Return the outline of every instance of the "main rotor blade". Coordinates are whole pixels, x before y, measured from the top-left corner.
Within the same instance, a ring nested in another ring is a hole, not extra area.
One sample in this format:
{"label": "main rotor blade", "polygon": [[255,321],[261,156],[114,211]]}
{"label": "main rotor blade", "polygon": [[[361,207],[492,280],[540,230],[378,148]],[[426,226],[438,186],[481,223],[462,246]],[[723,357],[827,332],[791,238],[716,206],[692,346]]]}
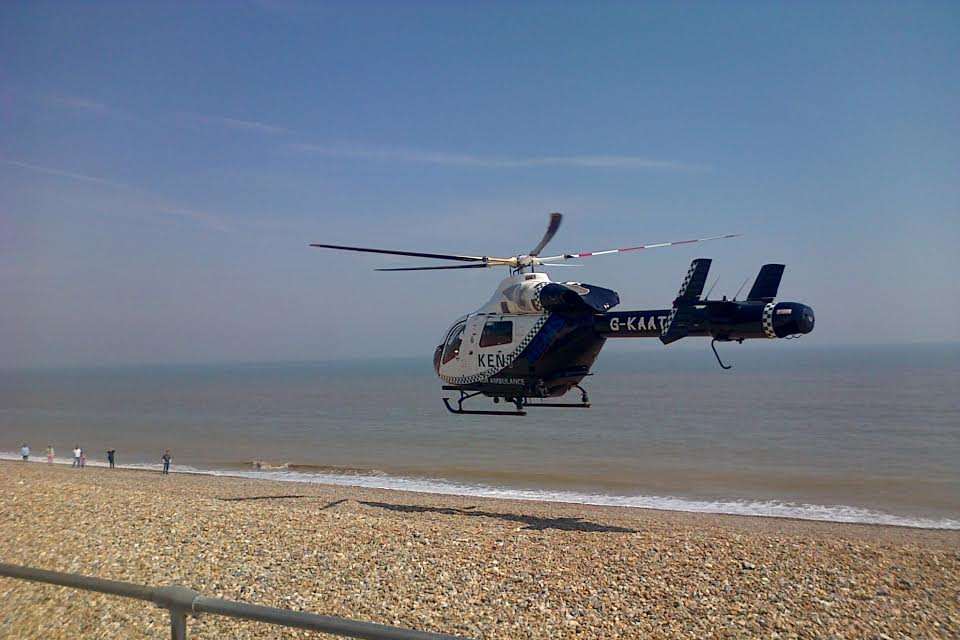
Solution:
{"label": "main rotor blade", "polygon": [[485,262],[487,259],[481,256],[470,256],[403,251],[350,246],[323,244],[310,244],[311,247],[371,253],[417,257],[472,262]]}
{"label": "main rotor blade", "polygon": [[488,268],[496,265],[484,263],[479,264],[458,265],[427,267],[415,267],[393,268],[381,268],[373,269],[376,271],[412,271],[433,270],[456,269]]}
{"label": "main rotor blade", "polygon": [[528,255],[536,257],[550,241],[556,233],[560,226],[562,221],[562,214],[555,212],[550,214],[550,220],[545,234],[539,243]]}
{"label": "main rotor blade", "polygon": [[642,250],[697,243],[720,239],[739,237],[742,234],[727,234],[703,238],[649,244],[623,248],[600,251],[564,254],[555,256],[551,256],[538,259],[540,263],[547,264],[554,262],[559,262],[576,258],[580,258]]}

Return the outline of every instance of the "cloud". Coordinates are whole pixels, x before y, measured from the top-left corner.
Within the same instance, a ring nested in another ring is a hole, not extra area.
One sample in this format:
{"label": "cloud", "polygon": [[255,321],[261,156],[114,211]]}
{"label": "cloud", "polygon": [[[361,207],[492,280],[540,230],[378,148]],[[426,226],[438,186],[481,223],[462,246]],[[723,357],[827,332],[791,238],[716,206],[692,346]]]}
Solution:
{"label": "cloud", "polygon": [[251,0],[252,5],[268,12],[299,12],[304,10],[316,8],[318,5],[300,0]]}
{"label": "cloud", "polygon": [[101,102],[82,97],[72,96],[53,96],[47,98],[47,102],[56,106],[84,113],[138,122],[148,122],[147,120],[137,115]]}
{"label": "cloud", "polygon": [[189,119],[199,123],[214,125],[237,130],[249,131],[259,133],[276,135],[277,134],[288,134],[293,132],[290,129],[283,127],[266,123],[255,121],[215,116],[208,116],[196,114],[183,114]]}
{"label": "cloud", "polygon": [[169,217],[175,217],[189,220],[219,231],[229,231],[230,227],[226,219],[219,215],[173,205],[165,200],[127,184],[74,172],[65,171],[10,159],[0,158],[0,163],[33,172],[106,187],[136,196],[135,206],[153,214],[159,214]]}
{"label": "cloud", "polygon": [[584,155],[580,156],[555,156],[537,157],[516,161],[523,166],[574,166],[592,168],[641,169],[706,170],[708,166],[665,160],[658,160],[637,156],[611,155]]}
{"label": "cloud", "polygon": [[489,168],[581,167],[586,168],[605,168],[631,170],[650,169],[693,171],[708,169],[706,166],[666,160],[658,160],[638,156],[616,155],[527,156],[487,156],[436,151],[428,151],[405,149],[382,149],[301,143],[289,145],[299,151],[332,157],[351,158],[431,164],[446,166],[463,166]]}
{"label": "cloud", "polygon": [[31,171],[70,179],[74,180],[99,184],[115,188],[129,190],[134,190],[129,186],[121,183],[87,175],[50,168],[14,160],[4,159],[0,159],[0,162],[12,166]]}
{"label": "cloud", "polygon": [[76,97],[54,96],[49,99],[51,103],[72,109],[77,110],[103,114],[107,114],[111,111],[105,104],[83,98]]}
{"label": "cloud", "polygon": [[177,217],[196,222],[213,229],[224,232],[230,231],[231,227],[222,216],[215,214],[189,209],[160,205],[154,207],[156,211],[169,216]]}
{"label": "cloud", "polygon": [[[289,148],[304,152],[328,157],[379,161],[497,169],[522,169],[544,167],[572,167],[590,169],[686,171],[702,171],[711,169],[706,165],[632,155],[586,154],[582,155],[500,156],[402,148],[397,149],[347,144],[337,145],[311,142],[308,135],[283,126],[260,121],[182,112],[178,117],[194,125],[201,125],[275,136],[279,135],[294,136],[303,140],[289,144]],[[93,100],[75,97],[56,97],[51,100],[61,106],[90,113],[145,122],[142,118]]]}
{"label": "cloud", "polygon": [[[183,113],[178,115],[194,124],[211,125],[226,128],[268,134],[280,134],[293,133],[288,128],[257,121],[218,116],[213,116],[190,113]],[[48,102],[56,106],[76,111],[108,117],[144,122],[149,122],[141,117],[124,110],[93,100],[82,97],[70,96],[55,96],[48,98]]]}

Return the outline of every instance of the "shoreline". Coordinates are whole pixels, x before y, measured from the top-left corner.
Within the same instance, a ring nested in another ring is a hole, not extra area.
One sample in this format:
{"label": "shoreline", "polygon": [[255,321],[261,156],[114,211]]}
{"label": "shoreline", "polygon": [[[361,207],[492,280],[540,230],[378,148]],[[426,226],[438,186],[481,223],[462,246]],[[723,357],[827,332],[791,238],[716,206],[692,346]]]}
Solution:
{"label": "shoreline", "polygon": [[[304,482],[292,479],[277,479],[257,476],[252,470],[248,475],[236,475],[230,472],[218,473],[195,469],[179,470],[174,466],[167,477],[176,476],[195,479],[214,488],[228,490],[239,488],[245,492],[263,485],[264,489],[289,491],[291,486],[296,487],[297,494],[281,493],[243,497],[245,500],[316,497],[329,494],[348,495],[352,499],[369,495],[379,497],[385,496],[413,501],[472,503],[487,503],[492,506],[507,505],[515,508],[538,507],[547,510],[581,514],[585,512],[624,520],[645,519],[704,521],[725,525],[774,530],[779,527],[808,533],[841,531],[854,534],[857,530],[884,532],[897,539],[914,534],[921,539],[938,540],[956,540],[956,547],[960,550],[960,530],[883,523],[824,520],[776,515],[759,515],[658,508],[508,497],[458,494],[340,483]],[[70,463],[56,461],[49,466],[59,470],[67,469],[70,474],[106,473],[105,478],[114,473],[123,473],[145,478],[163,477],[160,464],[146,466],[118,465],[112,470],[102,461],[87,462],[87,468],[81,471],[71,468]],[[23,461],[0,458],[0,474],[9,466],[20,467]],[[46,461],[31,460],[28,464],[46,468]],[[235,495],[216,499],[232,501]]]}
{"label": "shoreline", "polygon": [[[206,469],[174,464],[170,473],[218,477],[244,478],[250,480],[299,484],[352,487],[470,498],[500,499],[559,504],[600,506],[661,511],[785,519],[802,521],[901,527],[924,530],[960,530],[960,518],[898,514],[865,507],[839,504],[818,504],[756,499],[702,499],[678,496],[636,495],[622,495],[553,489],[531,489],[467,483],[440,479],[381,474],[308,472],[282,467],[272,467],[259,470],[226,467]],[[118,465],[118,469],[149,472],[159,472],[160,463],[133,463]],[[20,462],[19,456],[11,452],[0,452],[0,461]],[[71,459],[57,457],[53,464],[71,467]],[[97,459],[86,463],[93,468],[107,468],[107,464]],[[40,456],[32,456],[30,463],[46,464],[46,460]]]}
{"label": "shoreline", "polygon": [[[960,532],[617,507],[495,499],[179,473],[166,476],[144,470],[90,468],[80,471],[63,466],[0,461],[0,560],[151,585],[179,583],[211,596],[481,638],[704,637],[733,636],[948,637],[960,635]],[[0,637],[163,637],[164,612],[136,602],[0,578]],[[190,622],[191,637],[312,637],[272,627],[208,616]]]}
{"label": "shoreline", "polygon": [[[577,514],[605,515],[619,520],[654,519],[696,522],[712,522],[719,525],[770,530],[784,529],[806,533],[842,532],[852,534],[860,530],[882,532],[879,536],[900,539],[914,535],[920,540],[956,542],[956,548],[960,550],[960,530],[882,523],[823,520],[777,515],[753,515],[645,507],[494,496],[468,495],[338,483],[306,482],[289,479],[278,479],[248,475],[235,475],[231,472],[217,473],[196,469],[180,470],[173,466],[168,477],[193,478],[213,489],[241,490],[245,493],[260,486],[279,493],[243,497],[247,500],[291,497],[304,498],[328,495],[349,495],[351,499],[367,496],[391,497],[413,501],[506,505],[521,509],[528,507]],[[66,471],[70,474],[107,474],[98,478],[109,478],[110,474],[121,473],[144,478],[164,478],[160,464],[147,466],[118,465],[112,470],[102,461],[87,462],[87,468],[81,471],[72,469],[69,462],[55,462],[47,467],[46,461],[30,460],[29,465]],[[0,474],[21,466],[23,461],[0,458]],[[297,488],[297,494],[281,493],[292,486]],[[229,496],[215,499],[229,501],[238,498]]]}

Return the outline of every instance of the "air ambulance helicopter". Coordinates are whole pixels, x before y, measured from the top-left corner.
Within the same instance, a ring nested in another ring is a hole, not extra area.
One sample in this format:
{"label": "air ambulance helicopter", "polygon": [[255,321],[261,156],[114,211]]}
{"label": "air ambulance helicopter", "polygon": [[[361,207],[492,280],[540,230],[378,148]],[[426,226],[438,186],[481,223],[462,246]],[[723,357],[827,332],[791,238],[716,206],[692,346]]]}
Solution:
{"label": "air ambulance helicopter", "polygon": [[[434,352],[433,364],[445,391],[459,392],[455,408],[446,396],[443,402],[451,413],[481,415],[525,415],[528,407],[590,408],[588,393],[580,386],[608,338],[658,338],[666,345],[688,336],[710,337],[712,350],[722,368],[729,369],[716,351],[715,342],[799,337],[812,331],[815,321],[812,307],[794,302],[774,302],[784,270],[784,264],[764,264],[745,300],[709,300],[702,294],[712,260],[701,258],[694,260],[670,309],[610,311],[621,302],[616,291],[580,282],[555,282],[539,268],[562,265],[568,260],[704,242],[737,237],[732,234],[598,251],[540,256],[561,225],[562,214],[552,212],[544,238],[528,253],[510,257],[470,256],[378,249],[328,244],[310,244],[318,248],[446,260],[465,264],[381,268],[376,271],[416,271],[505,267],[511,274],[502,281],[491,298],[479,309],[456,320]],[[463,402],[482,395],[514,406],[513,410],[465,410]],[[573,388],[580,392],[580,402],[543,402],[565,394]]]}

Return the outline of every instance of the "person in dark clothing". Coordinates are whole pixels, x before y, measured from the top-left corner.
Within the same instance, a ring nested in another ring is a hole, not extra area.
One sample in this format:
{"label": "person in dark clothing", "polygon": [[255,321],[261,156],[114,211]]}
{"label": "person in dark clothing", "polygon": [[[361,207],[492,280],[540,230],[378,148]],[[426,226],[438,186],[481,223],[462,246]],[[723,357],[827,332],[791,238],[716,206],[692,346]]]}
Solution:
{"label": "person in dark clothing", "polygon": [[169,474],[169,470],[172,458],[171,454],[169,449],[166,449],[162,457],[163,467],[162,474]]}
{"label": "person in dark clothing", "polygon": [[109,465],[110,468],[115,468],[115,457],[116,451],[111,449],[106,452]]}

